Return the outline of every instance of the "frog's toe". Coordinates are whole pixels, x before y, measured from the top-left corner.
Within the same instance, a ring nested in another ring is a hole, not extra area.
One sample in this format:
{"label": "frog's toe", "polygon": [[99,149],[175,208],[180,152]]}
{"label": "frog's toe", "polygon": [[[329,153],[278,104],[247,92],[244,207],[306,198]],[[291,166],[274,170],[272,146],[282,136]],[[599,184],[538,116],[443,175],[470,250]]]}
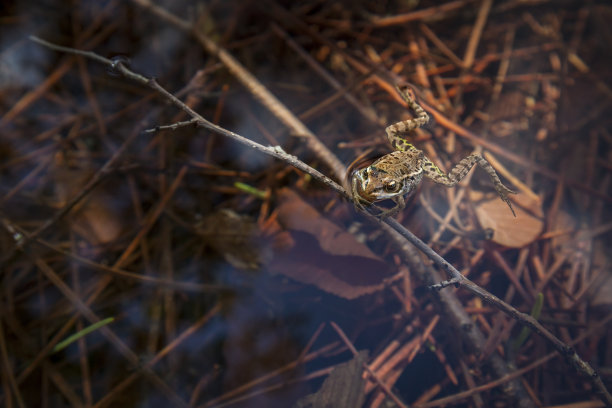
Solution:
{"label": "frog's toe", "polygon": [[515,218],[516,216],[516,214],[511,203],[510,199],[506,196],[501,196],[502,200],[507,204],[511,211],[514,216]]}
{"label": "frog's toe", "polygon": [[514,216],[516,218],[516,214],[513,208],[510,200],[508,196],[508,194],[516,194],[518,193],[512,190],[503,185],[498,185],[500,186],[496,186],[496,190],[501,199],[508,205]]}
{"label": "frog's toe", "polygon": [[512,190],[504,186],[505,190],[506,190],[507,194],[518,194],[518,192],[514,190]]}
{"label": "frog's toe", "polygon": [[508,188],[505,186],[501,184],[497,186],[496,185],[496,190],[501,197],[506,201],[507,199],[508,194],[517,194],[517,192]]}

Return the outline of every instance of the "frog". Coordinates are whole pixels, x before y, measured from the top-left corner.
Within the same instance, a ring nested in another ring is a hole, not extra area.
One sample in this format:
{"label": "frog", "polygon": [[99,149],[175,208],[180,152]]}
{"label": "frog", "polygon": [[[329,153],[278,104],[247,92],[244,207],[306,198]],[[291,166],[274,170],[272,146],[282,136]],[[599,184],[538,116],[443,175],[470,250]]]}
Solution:
{"label": "frog", "polygon": [[378,159],[368,166],[353,172],[351,180],[351,192],[356,207],[363,210],[375,202],[390,199],[395,203],[394,207],[382,211],[376,216],[383,218],[395,215],[405,208],[405,198],[416,190],[424,177],[434,182],[448,187],[452,187],[459,183],[476,164],[483,169],[489,176],[498,195],[509,207],[512,213],[516,217],[515,212],[508,196],[517,193],[504,185],[494,169],[488,161],[478,153],[473,153],[464,158],[458,163],[446,174],[437,166],[420,150],[408,141],[407,137],[416,129],[423,126],[429,122],[429,115],[416,101],[415,97],[411,96],[412,90],[407,86],[396,86],[397,90],[410,109],[414,112],[414,117],[391,125],[385,129],[388,140],[394,150]]}

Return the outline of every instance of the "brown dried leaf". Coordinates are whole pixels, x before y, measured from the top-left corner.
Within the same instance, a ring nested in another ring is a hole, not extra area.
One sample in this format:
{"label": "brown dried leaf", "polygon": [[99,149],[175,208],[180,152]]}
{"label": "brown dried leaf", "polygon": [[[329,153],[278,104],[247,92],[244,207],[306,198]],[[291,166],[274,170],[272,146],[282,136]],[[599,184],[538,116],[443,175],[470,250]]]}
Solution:
{"label": "brown dried leaf", "polygon": [[118,239],[123,228],[123,224],[120,218],[106,203],[113,201],[101,192],[94,191],[91,196],[75,215],[74,222],[71,226],[76,232],[82,236],[89,242],[96,245],[109,243]]}
{"label": "brown dried leaf", "polygon": [[347,299],[352,299],[379,291],[384,287],[384,279],[389,277],[390,267],[351,235],[324,217],[292,191],[284,188],[279,194],[281,203],[278,208],[279,219],[290,231],[295,244],[290,250],[277,254],[268,266],[271,272],[284,275],[300,282],[314,285],[322,290]]}
{"label": "brown dried leaf", "polygon": [[483,228],[490,228],[495,232],[492,241],[504,246],[515,248],[523,247],[531,243],[539,236],[542,231],[543,227],[541,202],[532,200],[522,193],[511,197],[515,203],[514,207],[516,214],[515,218],[506,204],[498,198],[482,202],[476,206],[476,214],[479,222]]}
{"label": "brown dried leaf", "polygon": [[301,199],[299,195],[289,189],[286,188],[279,191],[278,196],[281,203],[278,208],[278,215],[281,222],[289,229],[308,233],[314,236],[323,250],[328,253],[334,255],[353,255],[370,258],[378,261],[381,259],[368,249],[368,247],[356,241],[355,237],[351,234],[346,232],[335,224],[324,217],[315,209]]}
{"label": "brown dried leaf", "polygon": [[313,285],[326,292],[350,300],[366,295],[376,293],[384,288],[384,279],[389,277],[388,268],[384,263],[363,258],[353,257],[331,256],[324,253],[318,248],[308,247],[308,243],[303,239],[297,239],[297,245],[290,251],[275,257],[268,266],[272,273],[281,274],[301,283]]}

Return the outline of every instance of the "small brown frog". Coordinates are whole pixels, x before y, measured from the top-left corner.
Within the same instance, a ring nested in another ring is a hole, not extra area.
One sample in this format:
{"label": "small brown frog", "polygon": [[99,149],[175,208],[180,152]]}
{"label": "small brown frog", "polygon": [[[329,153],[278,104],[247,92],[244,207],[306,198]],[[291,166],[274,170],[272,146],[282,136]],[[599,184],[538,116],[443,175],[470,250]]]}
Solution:
{"label": "small brown frog", "polygon": [[352,176],[351,185],[352,193],[356,207],[363,209],[374,202],[386,199],[392,199],[396,205],[392,208],[381,212],[378,216],[383,217],[391,216],[396,214],[405,207],[404,196],[415,190],[424,176],[440,184],[450,187],[454,186],[464,178],[473,166],[477,164],[488,173],[500,198],[508,204],[512,213],[516,216],[507,194],[517,194],[503,185],[493,167],[479,154],[472,154],[464,158],[447,174],[443,173],[439,168],[418,149],[406,140],[411,131],[427,123],[429,119],[428,115],[418,103],[409,95],[407,87],[401,88],[397,87],[399,92],[408,105],[416,114],[415,118],[390,125],[386,129],[388,139],[395,151],[381,157],[368,167],[355,171]]}

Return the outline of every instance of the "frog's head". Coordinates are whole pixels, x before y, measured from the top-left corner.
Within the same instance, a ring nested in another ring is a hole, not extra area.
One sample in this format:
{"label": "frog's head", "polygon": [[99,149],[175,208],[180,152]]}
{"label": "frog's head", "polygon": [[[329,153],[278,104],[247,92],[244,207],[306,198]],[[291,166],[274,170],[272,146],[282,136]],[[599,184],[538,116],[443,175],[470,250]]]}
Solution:
{"label": "frog's head", "polygon": [[352,191],[355,199],[370,203],[386,199],[391,199],[398,196],[411,193],[421,181],[422,173],[421,169],[412,173],[399,175],[390,173],[385,170],[377,167],[375,163],[367,167],[354,172],[352,178]]}

